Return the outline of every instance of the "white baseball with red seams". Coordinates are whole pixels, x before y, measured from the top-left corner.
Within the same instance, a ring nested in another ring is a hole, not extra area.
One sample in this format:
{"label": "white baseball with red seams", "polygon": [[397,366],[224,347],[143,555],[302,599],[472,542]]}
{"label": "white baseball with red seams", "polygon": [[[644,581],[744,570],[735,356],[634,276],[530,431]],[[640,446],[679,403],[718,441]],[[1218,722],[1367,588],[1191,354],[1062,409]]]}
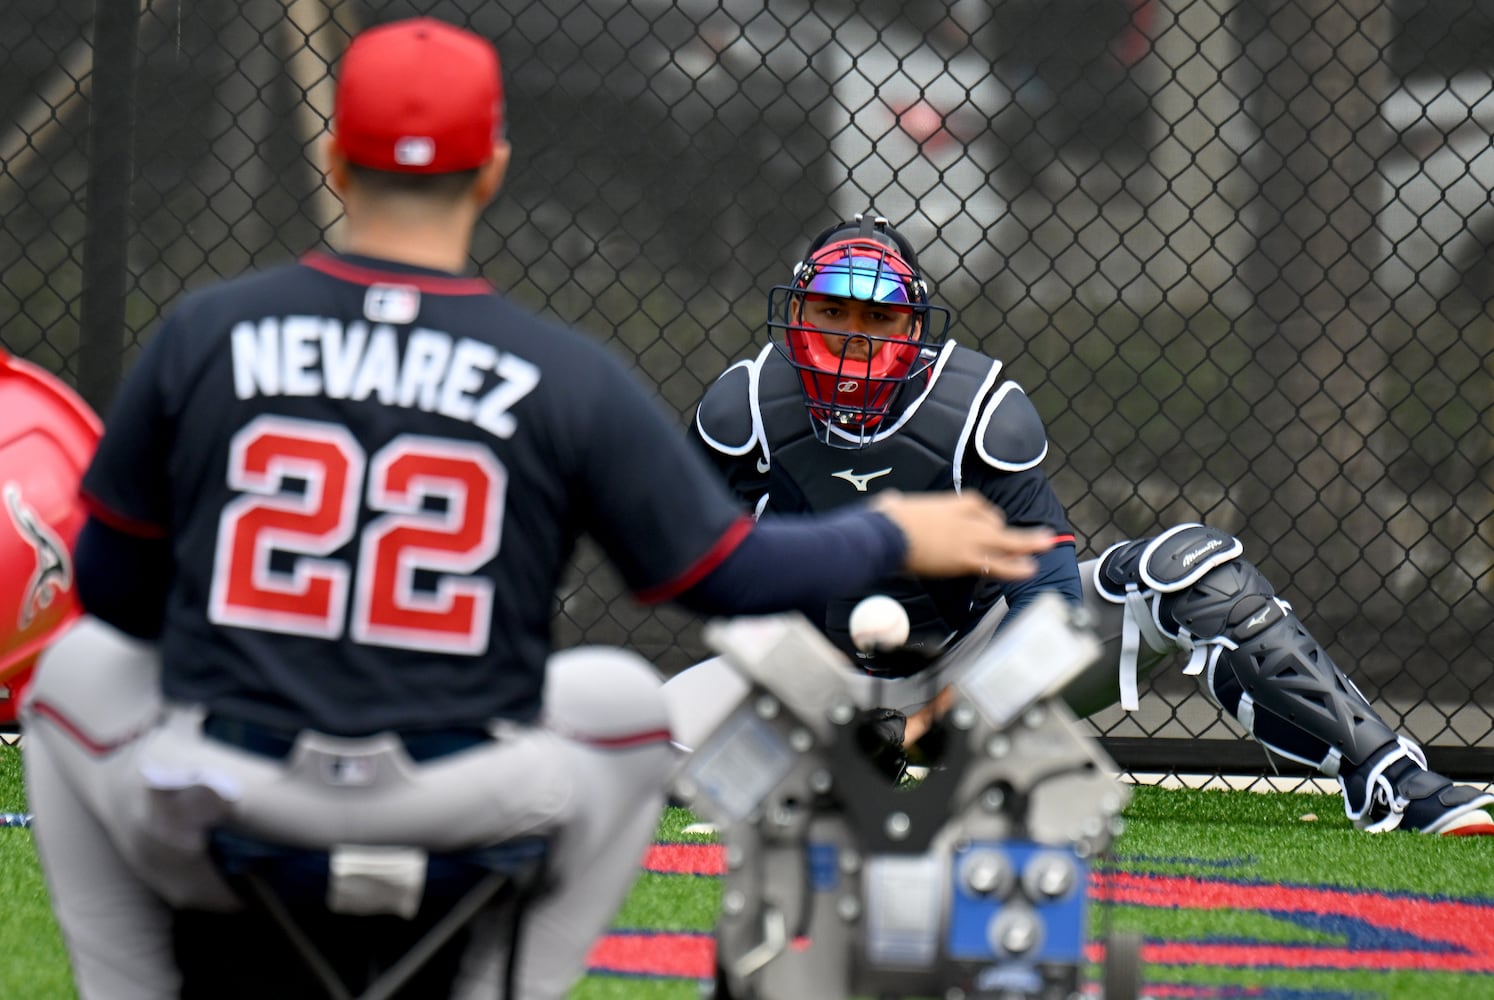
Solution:
{"label": "white baseball with red seams", "polygon": [[885,595],[872,595],[863,599],[853,608],[849,620],[849,632],[855,646],[864,653],[900,647],[909,639],[910,623],[906,609],[897,600]]}

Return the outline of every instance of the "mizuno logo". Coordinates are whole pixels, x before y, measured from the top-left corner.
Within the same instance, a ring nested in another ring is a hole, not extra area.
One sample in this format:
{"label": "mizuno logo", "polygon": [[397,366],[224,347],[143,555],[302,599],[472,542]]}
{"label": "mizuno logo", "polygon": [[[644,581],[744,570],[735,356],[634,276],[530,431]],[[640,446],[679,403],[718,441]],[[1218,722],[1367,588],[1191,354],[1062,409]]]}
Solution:
{"label": "mizuno logo", "polygon": [[1213,539],[1198,549],[1185,555],[1183,559],[1183,563],[1184,567],[1191,566],[1194,562],[1218,548],[1223,546],[1224,542],[1218,539]]}
{"label": "mizuno logo", "polygon": [[72,586],[72,571],[65,544],[25,503],[18,485],[6,482],[3,490],[6,508],[19,535],[31,546],[35,554],[35,567],[27,583],[19,612],[17,625],[22,629],[29,627],[37,614],[49,607],[56,596]]}
{"label": "mizuno logo", "polygon": [[848,469],[832,473],[832,477],[841,479],[853,485],[858,492],[866,492],[871,480],[890,474],[893,470],[889,467],[882,470],[864,474],[857,474],[852,469]]}
{"label": "mizuno logo", "polygon": [[1270,618],[1271,612],[1271,608],[1268,606],[1258,615],[1248,620],[1244,626],[1246,630],[1252,629],[1264,623]]}

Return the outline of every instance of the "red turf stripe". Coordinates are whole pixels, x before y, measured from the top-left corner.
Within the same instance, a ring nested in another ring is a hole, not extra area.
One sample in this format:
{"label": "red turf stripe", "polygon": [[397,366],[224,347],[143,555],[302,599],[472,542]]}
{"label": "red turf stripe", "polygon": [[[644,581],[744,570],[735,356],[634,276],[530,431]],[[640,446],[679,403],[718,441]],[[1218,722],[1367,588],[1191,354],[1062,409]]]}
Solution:
{"label": "red turf stripe", "polygon": [[[1254,884],[1207,878],[1117,872],[1096,874],[1092,882],[1093,901],[1172,909],[1230,909],[1344,916],[1451,946],[1446,952],[1414,948],[1352,948],[1294,943],[1149,941],[1143,948],[1143,960],[1152,965],[1208,966],[1241,968],[1338,969],[1376,968],[1494,974],[1494,920],[1487,902],[1320,887]],[[656,934],[641,932],[612,935],[599,944],[592,957],[592,972],[705,979],[714,975],[714,945],[710,934]],[[653,844],[644,863],[649,872],[717,876],[724,872],[724,856],[720,844]],[[1092,942],[1085,951],[1092,961],[1102,961],[1104,945]],[[1154,994],[1172,996],[1192,995],[1184,992]]]}
{"label": "red turf stripe", "polygon": [[588,971],[592,973],[708,979],[714,976],[715,947],[712,935],[701,933],[610,933],[594,946],[588,958]]}
{"label": "red turf stripe", "polygon": [[1148,965],[1210,966],[1244,968],[1266,968],[1308,970],[1355,970],[1367,968],[1382,970],[1396,969],[1444,972],[1487,973],[1493,971],[1487,956],[1435,954],[1417,950],[1364,950],[1335,947],[1168,942],[1147,945],[1141,954]]}
{"label": "red turf stripe", "polygon": [[1249,964],[1289,968],[1345,968],[1372,967],[1494,973],[1494,908],[1484,903],[1400,894],[1387,895],[1342,889],[1248,884],[1200,878],[1114,873],[1097,879],[1093,887],[1095,900],[1174,909],[1231,909],[1340,915],[1457,947],[1461,954],[1417,950],[1362,950],[1301,946],[1160,943],[1147,946],[1146,960],[1166,963]]}
{"label": "red turf stripe", "polygon": [[653,873],[719,876],[725,873],[724,850],[719,844],[656,843],[649,848],[644,861],[645,870]]}

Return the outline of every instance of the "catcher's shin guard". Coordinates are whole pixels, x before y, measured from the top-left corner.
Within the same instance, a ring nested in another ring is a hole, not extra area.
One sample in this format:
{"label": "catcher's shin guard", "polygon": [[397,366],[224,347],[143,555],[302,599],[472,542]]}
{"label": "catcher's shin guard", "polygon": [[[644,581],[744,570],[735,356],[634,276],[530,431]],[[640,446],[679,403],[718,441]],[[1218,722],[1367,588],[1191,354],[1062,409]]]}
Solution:
{"label": "catcher's shin guard", "polygon": [[1234,537],[1199,524],[1183,524],[1151,540],[1121,543],[1106,552],[1096,565],[1096,587],[1108,601],[1126,604],[1126,630],[1144,639],[1154,649],[1179,648],[1193,651],[1186,673],[1206,675],[1206,691],[1260,742],[1285,757],[1313,766],[1329,777],[1338,776],[1342,764],[1352,770],[1399,740],[1252,563],[1240,558],[1242,546]]}

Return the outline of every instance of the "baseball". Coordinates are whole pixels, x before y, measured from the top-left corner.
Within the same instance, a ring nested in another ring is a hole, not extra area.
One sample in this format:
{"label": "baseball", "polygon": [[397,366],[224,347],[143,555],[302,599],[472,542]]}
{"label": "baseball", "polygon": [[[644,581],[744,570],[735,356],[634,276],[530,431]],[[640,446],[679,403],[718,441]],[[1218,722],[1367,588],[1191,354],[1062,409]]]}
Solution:
{"label": "baseball", "polygon": [[861,600],[852,610],[849,621],[849,629],[852,640],[856,647],[863,652],[872,652],[899,647],[907,641],[911,629],[907,611],[899,602],[887,595],[872,595]]}

